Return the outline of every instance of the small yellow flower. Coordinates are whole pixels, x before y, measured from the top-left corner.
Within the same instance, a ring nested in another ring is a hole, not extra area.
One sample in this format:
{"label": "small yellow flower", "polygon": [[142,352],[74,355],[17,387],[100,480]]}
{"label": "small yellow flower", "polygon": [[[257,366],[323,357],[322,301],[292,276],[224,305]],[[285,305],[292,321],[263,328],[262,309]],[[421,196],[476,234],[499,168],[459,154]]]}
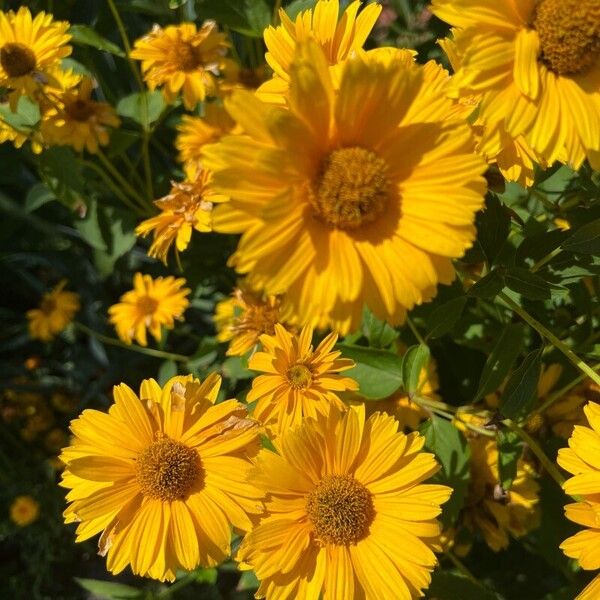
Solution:
{"label": "small yellow flower", "polygon": [[354,362],[349,359],[340,358],[341,352],[332,350],[337,341],[337,335],[331,332],[314,350],[312,344],[313,329],[309,326],[304,327],[298,336],[292,334],[280,324],[275,324],[275,335],[260,335],[260,341],[265,351],[256,352],[249,360],[249,368],[264,373],[253,380],[252,387],[247,396],[247,402],[257,402],[253,414],[275,436],[300,423],[303,417],[316,417],[320,414],[327,414],[331,404],[344,411],[346,407],[338,396],[339,392],[358,390],[358,384],[351,378],[338,374],[354,367]]}
{"label": "small yellow flower", "polygon": [[235,400],[227,400],[215,405],[221,382],[220,377],[213,373],[202,383],[190,376],[172,378],[162,389],[154,379],[143,380],[138,397],[125,383],[114,387],[114,403],[107,413],[89,409],[70,424],[75,440],[59,457],[66,465],[61,485],[69,489],[64,517],[67,523],[77,523],[77,541],[83,541],[102,531],[99,541],[100,554],[107,557],[107,569],[117,575],[129,565],[135,574],[173,582],[178,569],[193,570],[198,566],[213,567],[229,556],[232,526],[239,533],[252,527],[251,515],[261,512],[260,492],[248,481],[251,459],[259,449],[259,425],[247,416],[246,408]]}
{"label": "small yellow flower", "polygon": [[215,21],[206,21],[198,31],[195,23],[183,23],[176,26],[170,25],[163,29],[157,25],[149,34],[136,41],[131,57],[142,61],[142,69],[145,80],[151,90],[161,86],[166,102],[173,103],[182,90],[184,106],[190,111],[208,95],[214,95],[216,83],[214,75],[229,45],[225,35],[219,32]]}
{"label": "small yellow flower", "polygon": [[221,342],[230,342],[226,355],[233,356],[241,356],[253,348],[259,343],[259,339],[262,334],[274,335],[275,329],[275,324],[281,321],[280,314],[280,301],[275,295],[264,299],[248,290],[237,287],[230,298],[223,300],[217,304],[214,319],[218,332],[217,339]]}
{"label": "small yellow flower", "polygon": [[154,239],[148,251],[148,255],[159,259],[166,265],[169,248],[175,243],[176,252],[183,251],[188,247],[193,230],[200,232],[208,232],[212,230],[212,224],[211,215],[214,203],[226,202],[227,198],[210,190],[211,173],[191,164],[185,168],[186,178],[183,182],[172,182],[172,188],[168,195],[154,202],[161,213],[144,221],[136,229],[136,234],[144,237],[153,231]]}
{"label": "small yellow flower", "polygon": [[214,101],[205,105],[205,112],[203,117],[184,115],[181,122],[177,128],[178,134],[175,141],[175,146],[179,153],[178,159],[185,164],[197,164],[201,159],[201,149],[205,144],[217,141],[223,135],[234,131],[236,124],[222,104]]}
{"label": "small yellow flower", "polygon": [[248,568],[253,568],[261,583],[256,597],[290,599],[322,598],[326,600],[361,598],[366,600],[397,599],[407,600],[419,596],[429,584],[431,571],[438,562],[433,552],[442,550],[438,543],[440,527],[436,518],[453,490],[443,485],[424,484],[439,468],[434,455],[421,452],[425,439],[417,433],[406,435],[398,431],[398,423],[390,416],[377,413],[365,421],[364,410],[350,410],[343,413],[332,406],[329,415],[306,419],[296,428],[284,430],[280,438],[274,442],[277,453],[264,449],[259,453],[251,479],[266,497],[266,511],[257,527],[244,538],[237,557]]}
{"label": "small yellow flower", "polygon": [[96,153],[99,147],[109,144],[109,134],[108,127],[114,128],[120,126],[120,120],[115,111],[109,104],[92,100],[93,81],[89,78],[84,78],[79,87],[66,91],[57,98],[57,104],[47,111],[42,122],[41,132],[45,142],[51,145],[69,145],[81,152],[84,148],[91,153]]}
{"label": "small yellow flower", "polygon": [[[560,449],[558,455],[558,465],[573,475],[563,485],[564,491],[569,495],[582,497],[581,501],[565,505],[565,512],[567,519],[587,528],[562,542],[560,547],[566,555],[577,560],[584,570],[600,570],[600,560],[597,549],[600,545],[600,504],[597,500],[600,496],[600,404],[591,401],[584,409],[589,426],[575,426],[568,442],[569,448]],[[577,600],[596,600],[600,593],[600,576],[596,576],[594,580],[577,596]]]}
{"label": "small yellow flower", "polygon": [[147,346],[147,330],[158,343],[162,337],[161,327],[165,326],[168,330],[174,327],[176,319],[181,319],[184,312],[189,305],[189,300],[185,297],[190,294],[191,290],[183,287],[186,283],[186,279],[171,276],[154,278],[138,272],[134,276],[134,288],[121,296],[120,302],[110,307],[109,312],[110,321],[115,327],[119,338],[129,344],[135,339],[142,346]]}
{"label": "small yellow flower", "polygon": [[68,282],[63,279],[54,289],[44,295],[38,308],[29,310],[26,314],[29,324],[29,330],[31,337],[45,341],[50,341],[65,329],[72,320],[80,308],[79,295],[73,292],[62,291]]}
{"label": "small yellow flower", "polygon": [[17,13],[0,11],[0,87],[8,88],[11,107],[14,109],[20,96],[25,95],[35,98],[43,86],[55,82],[52,71],[60,66],[60,60],[71,53],[71,47],[66,44],[72,38],[67,32],[70,23],[54,21],[52,15],[41,12],[33,17],[28,7],[21,6]]}
{"label": "small yellow flower", "polygon": [[23,495],[15,498],[10,507],[10,518],[14,523],[20,527],[24,527],[29,525],[37,520],[39,516],[40,505],[35,499],[28,495]]}

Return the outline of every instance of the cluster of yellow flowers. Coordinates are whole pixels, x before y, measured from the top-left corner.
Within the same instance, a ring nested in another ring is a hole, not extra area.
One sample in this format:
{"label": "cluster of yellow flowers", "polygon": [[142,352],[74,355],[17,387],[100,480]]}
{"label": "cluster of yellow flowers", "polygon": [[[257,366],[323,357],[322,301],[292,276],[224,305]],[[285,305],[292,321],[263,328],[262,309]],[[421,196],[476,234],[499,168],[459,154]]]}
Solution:
{"label": "cluster of yellow flowers", "polygon": [[[106,145],[109,140],[108,127],[118,127],[120,120],[110,105],[92,100],[93,80],[62,67],[62,59],[71,55],[69,23],[54,21],[51,15],[41,12],[33,18],[28,7],[23,6],[17,11],[0,12],[0,87],[7,89],[7,103],[0,103],[0,143],[10,141],[19,148],[29,139],[34,152],[39,153],[48,145],[69,145],[80,151],[97,152],[99,145]],[[39,126],[33,128],[24,128],[13,120],[13,116],[18,110],[21,99],[36,104],[40,114]]]}

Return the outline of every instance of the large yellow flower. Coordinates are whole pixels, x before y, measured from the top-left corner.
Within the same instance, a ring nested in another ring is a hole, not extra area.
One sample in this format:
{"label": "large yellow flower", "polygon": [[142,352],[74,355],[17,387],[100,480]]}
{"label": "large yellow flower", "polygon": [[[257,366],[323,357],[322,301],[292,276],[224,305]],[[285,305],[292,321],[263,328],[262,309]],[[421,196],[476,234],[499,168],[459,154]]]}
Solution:
{"label": "large yellow flower", "polygon": [[454,32],[457,53],[461,58],[461,66],[453,80],[460,95],[482,94],[479,116],[487,128],[506,130],[513,139],[523,135],[534,151],[550,164],[556,160],[567,162],[577,169],[587,157],[596,169],[600,169],[600,3],[596,0],[503,0],[491,3],[486,0],[434,0],[432,8],[435,14],[457,28]]}
{"label": "large yellow flower", "polygon": [[217,339],[221,342],[230,342],[227,352],[228,356],[243,355],[257,345],[262,334],[274,335],[275,329],[275,324],[281,321],[280,312],[280,301],[277,297],[271,296],[265,299],[245,288],[236,288],[230,297],[218,303],[215,310],[214,320],[218,332]]}
{"label": "large yellow flower", "polygon": [[161,86],[165,101],[172,104],[182,90],[184,106],[191,110],[208,95],[213,95],[216,83],[214,74],[229,44],[224,34],[219,33],[215,21],[206,21],[199,30],[194,23],[182,23],[176,26],[172,25],[162,28],[156,25],[150,33],[136,41],[131,57],[142,61],[142,69],[145,80],[151,90]]}
{"label": "large yellow flower", "polygon": [[352,410],[342,413],[333,407],[328,415],[306,420],[297,428],[284,431],[275,444],[277,453],[267,450],[260,451],[252,480],[266,495],[266,511],[259,524],[242,542],[238,558],[255,571],[261,583],[256,597],[291,600],[322,597],[326,600],[361,598],[368,600],[391,599],[403,600],[419,596],[429,584],[431,571],[437,562],[433,550],[438,551],[439,523],[435,520],[452,491],[449,487],[421,483],[439,470],[434,455],[420,452],[425,441],[417,432],[406,435],[398,431],[398,423],[391,417],[377,412],[365,421],[364,410]]}
{"label": "large yellow flower", "polygon": [[134,573],[162,580],[174,580],[177,569],[193,569],[199,565],[213,566],[223,561],[229,554],[232,524],[237,530],[245,531],[251,528],[250,514],[261,512],[260,494],[247,480],[251,457],[257,453],[259,429],[255,421],[248,419],[245,407],[233,399],[215,404],[221,381],[218,375],[212,374],[202,383],[190,376],[173,378],[161,389],[154,379],[143,380],[138,397],[125,383],[114,388],[114,403],[107,413],[88,409],[70,425],[75,440],[59,457],[66,465],[61,485],[71,490],[67,495],[68,506],[64,514],[66,523],[77,523],[77,541],[82,541],[102,532],[99,542],[100,555],[107,555],[107,568],[116,575],[130,564]]}
{"label": "large yellow flower", "polygon": [[[573,475],[563,486],[566,493],[582,497],[582,501],[566,505],[565,512],[568,519],[587,528],[564,541],[560,547],[566,555],[577,560],[584,570],[600,570],[600,557],[597,552],[600,545],[600,404],[591,401],[584,409],[590,427],[575,425],[568,447],[560,449],[558,455],[558,465]],[[600,593],[600,576],[596,576],[589,586],[578,596],[576,600],[596,600]]]}
{"label": "large yellow flower", "polygon": [[51,145],[69,145],[79,152],[85,149],[91,153],[96,153],[99,147],[109,144],[109,132],[107,127],[119,127],[120,121],[114,109],[107,103],[94,101],[91,96],[94,85],[90,78],[84,78],[78,88],[66,91],[58,97],[58,103],[45,113],[41,130],[44,140]]}
{"label": "large yellow flower", "polygon": [[213,215],[215,231],[244,234],[230,262],[241,273],[249,273],[249,285],[272,295],[286,293],[286,301],[301,324],[331,326],[342,334],[358,326],[365,302],[377,317],[396,325],[404,319],[406,310],[435,296],[438,282],[449,283],[455,277],[451,259],[462,255],[475,239],[474,214],[483,206],[485,162],[473,153],[474,143],[469,126],[462,120],[448,118],[447,101],[425,85],[424,68],[417,66],[407,51],[376,52],[350,58],[342,67],[336,92],[324,54],[313,42],[301,44],[291,70],[289,110],[263,103],[250,93],[237,91],[224,103],[244,131],[243,135],[223,137],[218,143],[204,147],[205,165],[214,172],[215,189],[230,196],[232,201],[217,208]]}
{"label": "large yellow flower", "polygon": [[167,265],[167,257],[170,247],[175,244],[176,252],[183,251],[188,247],[193,230],[201,232],[208,232],[212,230],[212,222],[211,215],[214,203],[223,202],[227,200],[225,196],[212,192],[210,188],[211,174],[198,166],[190,163],[185,169],[186,179],[181,182],[172,182],[170,193],[166,196],[154,202],[161,213],[144,221],[136,229],[136,235],[145,236],[153,232],[154,239],[148,251],[148,255],[159,259]]}
{"label": "large yellow flower", "polygon": [[162,337],[161,326],[172,329],[176,319],[181,319],[189,304],[188,296],[191,290],[183,287],[186,283],[185,279],[170,276],[154,278],[137,272],[134,276],[134,288],[122,295],[120,302],[109,308],[110,321],[115,326],[118,336],[127,343],[131,343],[134,339],[143,346],[147,346],[147,329],[158,343]]}
{"label": "large yellow flower", "polygon": [[29,310],[26,314],[29,324],[29,330],[31,337],[45,341],[50,341],[65,329],[69,323],[73,320],[74,316],[80,308],[79,295],[73,292],[64,291],[67,281],[63,280],[49,292],[45,293],[38,308]]}
{"label": "large yellow flower", "polygon": [[266,425],[267,430],[275,436],[300,423],[304,417],[315,417],[319,414],[326,414],[332,404],[340,410],[347,409],[337,394],[341,392],[358,390],[358,383],[351,378],[338,374],[354,367],[354,362],[349,359],[340,358],[341,352],[332,350],[337,341],[337,335],[331,332],[314,350],[312,344],[313,329],[309,326],[304,327],[298,336],[292,334],[280,324],[275,324],[275,335],[260,335],[260,341],[264,350],[253,354],[248,363],[249,368],[264,373],[253,380],[252,387],[247,396],[247,402],[257,402],[252,415]]}
{"label": "large yellow flower", "polygon": [[21,6],[17,13],[0,11],[0,87],[8,88],[11,105],[15,109],[19,96],[24,95],[35,97],[43,86],[55,81],[52,71],[59,67],[61,59],[71,54],[71,47],[65,44],[72,38],[67,32],[70,23],[54,21],[52,15],[41,12],[33,17],[28,7]]}

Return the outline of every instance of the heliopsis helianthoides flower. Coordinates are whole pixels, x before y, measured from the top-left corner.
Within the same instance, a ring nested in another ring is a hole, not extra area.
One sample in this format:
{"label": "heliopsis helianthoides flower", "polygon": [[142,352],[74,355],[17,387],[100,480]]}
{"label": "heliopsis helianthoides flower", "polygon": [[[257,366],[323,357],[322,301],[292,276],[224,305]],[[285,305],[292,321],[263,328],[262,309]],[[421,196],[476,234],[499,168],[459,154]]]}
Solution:
{"label": "heliopsis helianthoides flower", "polygon": [[503,0],[491,3],[486,0],[433,0],[432,10],[435,14],[455,27],[454,38],[461,65],[454,78],[454,83],[460,95],[481,95],[479,115],[485,127],[504,129],[512,137],[524,136],[531,148],[549,164],[557,160],[567,162],[577,169],[587,157],[595,168],[600,168],[600,3],[596,0]]}
{"label": "heliopsis helianthoides flower", "polygon": [[166,102],[173,103],[181,91],[184,105],[190,111],[208,95],[214,95],[216,83],[215,74],[229,45],[226,35],[218,32],[217,24],[213,21],[206,21],[199,30],[194,23],[183,23],[179,25],[169,25],[163,29],[157,25],[150,33],[136,41],[130,57],[141,61],[144,78],[150,89],[161,88]]}
{"label": "heliopsis helianthoides flower", "polygon": [[59,96],[57,104],[48,110],[44,116],[41,129],[44,140],[51,145],[68,145],[80,152],[85,149],[91,153],[96,153],[99,147],[109,144],[109,133],[108,126],[114,128],[119,126],[120,120],[112,106],[106,103],[93,100],[91,95],[95,84],[91,79],[86,77],[82,81],[77,88],[68,90]]}
{"label": "heliopsis helianthoides flower", "polygon": [[159,215],[150,218],[142,222],[136,229],[136,235],[143,236],[153,233],[154,238],[147,255],[160,259],[165,265],[170,247],[175,244],[176,253],[183,251],[188,247],[193,230],[200,232],[208,232],[212,230],[212,215],[213,204],[226,201],[228,197],[212,192],[210,188],[211,174],[197,165],[189,163],[185,169],[186,180],[179,182],[172,182],[170,193],[166,196],[154,202],[155,206],[161,211]]}
{"label": "heliopsis helianthoides flower", "polygon": [[225,100],[226,107],[245,132],[204,147],[204,165],[213,171],[215,189],[231,197],[231,201],[216,208],[212,216],[215,231],[243,234],[230,263],[241,273],[248,273],[249,285],[270,295],[286,294],[286,304],[300,323],[332,328],[343,334],[359,326],[365,302],[377,317],[393,324],[402,322],[408,309],[435,296],[438,283],[451,283],[455,274],[451,259],[462,256],[475,237],[474,215],[483,206],[485,161],[474,153],[474,143],[470,127],[464,120],[448,119],[426,84],[423,68],[415,64],[411,53],[404,51],[365,53],[348,58],[340,72],[339,90],[335,90],[324,53],[311,40],[300,45],[290,73],[289,109],[264,103],[248,92],[238,91]]}
{"label": "heliopsis helianthoides flower", "polygon": [[176,319],[182,319],[182,315],[189,305],[188,296],[192,290],[183,287],[186,283],[185,279],[172,276],[153,278],[138,272],[133,277],[134,288],[121,296],[120,302],[110,307],[109,312],[110,322],[114,325],[120,339],[129,344],[135,339],[142,346],[147,346],[147,330],[158,343],[162,337],[162,326],[170,330],[174,327]]}
{"label": "heliopsis helianthoides flower", "polygon": [[217,331],[217,339],[221,342],[229,342],[229,347],[226,354],[230,356],[241,356],[259,344],[259,339],[262,334],[274,335],[275,329],[275,324],[281,321],[280,308],[280,300],[276,297],[272,296],[265,298],[244,288],[236,288],[230,297],[219,302],[216,306],[214,320]]}
{"label": "heliopsis helianthoides flower", "polygon": [[232,524],[237,531],[246,531],[252,527],[251,515],[261,512],[260,494],[247,479],[251,461],[259,447],[257,423],[248,418],[245,407],[234,399],[215,404],[221,381],[218,375],[212,374],[202,383],[191,376],[172,378],[162,389],[153,379],[143,380],[138,397],[125,383],[114,387],[114,403],[107,413],[87,409],[70,425],[74,438],[71,446],[63,450],[60,458],[66,464],[61,485],[69,489],[64,517],[67,523],[77,522],[77,541],[83,541],[102,531],[99,541],[100,555],[107,555],[107,569],[116,575],[129,565],[134,573],[162,580],[175,580],[176,570],[217,565],[229,555]]}
{"label": "heliopsis helianthoides flower", "polygon": [[295,21],[291,20],[284,9],[280,9],[279,14],[281,24],[275,27],[269,26],[264,32],[264,39],[267,50],[265,59],[274,72],[274,77],[263,84],[258,91],[260,96],[266,101],[281,101],[281,96],[287,89],[297,44],[305,41],[310,38],[322,49],[328,65],[334,65],[342,62],[352,54],[361,49],[379,16],[383,6],[376,2],[369,3],[359,12],[361,0],[353,0],[340,15],[340,0],[319,0],[312,9],[301,11],[296,17]]}
{"label": "heliopsis helianthoides flower", "polygon": [[177,128],[178,134],[175,141],[175,146],[179,153],[178,158],[183,164],[197,164],[201,159],[201,149],[205,144],[217,141],[223,134],[232,132],[236,128],[236,124],[222,104],[217,102],[206,103],[203,117],[184,115],[181,122]]}
{"label": "heliopsis helianthoides flower", "polygon": [[341,352],[332,350],[337,341],[337,334],[331,333],[314,349],[312,345],[313,328],[309,326],[304,327],[299,335],[292,334],[280,324],[276,324],[274,335],[260,335],[260,341],[264,350],[251,355],[248,365],[250,369],[264,373],[253,380],[252,387],[247,396],[247,402],[257,402],[252,415],[264,424],[268,431],[275,436],[300,423],[304,417],[315,417],[319,414],[327,414],[331,405],[345,411],[346,406],[338,396],[338,392],[355,391],[359,388],[356,380],[339,374],[355,366],[351,359],[340,358]]}
{"label": "heliopsis helianthoides flower", "polygon": [[475,434],[463,426],[465,422],[481,426],[485,423],[485,419],[466,413],[458,413],[455,423],[467,436],[471,453],[469,490],[459,519],[472,532],[479,531],[490,548],[497,552],[508,547],[511,537],[520,538],[539,525],[539,486],[535,478],[535,471],[531,463],[523,456],[518,460],[516,475],[510,490],[502,490],[498,468],[498,449],[496,440]]}
{"label": "heliopsis helianthoides flower", "polygon": [[243,567],[253,568],[261,583],[256,597],[290,600],[322,597],[326,600],[364,598],[368,600],[391,599],[408,599],[420,596],[430,581],[430,573],[437,561],[433,551],[439,551],[439,524],[436,519],[452,490],[445,486],[422,483],[440,468],[433,455],[421,452],[425,439],[417,433],[406,435],[398,430],[398,423],[390,416],[377,413],[365,420],[364,412],[360,407],[343,413],[332,406],[327,416],[306,419],[296,428],[285,430],[274,443],[276,452],[264,449],[259,453],[251,479],[266,495],[265,512],[258,525],[243,541],[237,556]]}
{"label": "heliopsis helianthoides flower", "polygon": [[[560,449],[558,455],[558,465],[573,475],[562,485],[568,495],[581,497],[581,501],[565,505],[565,514],[568,519],[587,528],[564,541],[560,547],[566,555],[577,560],[584,570],[600,570],[600,558],[597,553],[600,542],[600,404],[591,401],[584,409],[589,426],[575,426],[571,437],[568,442],[569,448]],[[577,596],[577,600],[596,600],[600,593],[600,576],[598,576]]]}
{"label": "heliopsis helianthoides flower", "polygon": [[71,47],[66,44],[72,37],[67,33],[69,22],[54,21],[52,15],[41,12],[33,17],[28,7],[21,6],[18,11],[0,11],[0,87],[9,89],[9,97],[12,109],[16,108],[16,103],[21,95],[35,96],[43,86],[54,81],[51,71],[60,66],[60,60],[71,53]]}
{"label": "heliopsis helianthoides flower", "polygon": [[64,291],[67,281],[63,280],[49,292],[45,293],[38,308],[32,309],[27,312],[26,316],[29,322],[29,332],[31,337],[45,341],[50,341],[60,333],[69,325],[80,308],[80,304],[79,295],[73,292]]}
{"label": "heliopsis helianthoides flower", "polygon": [[20,527],[24,527],[38,520],[40,507],[38,502],[35,499],[28,495],[23,495],[15,498],[10,506],[9,512],[11,521]]}

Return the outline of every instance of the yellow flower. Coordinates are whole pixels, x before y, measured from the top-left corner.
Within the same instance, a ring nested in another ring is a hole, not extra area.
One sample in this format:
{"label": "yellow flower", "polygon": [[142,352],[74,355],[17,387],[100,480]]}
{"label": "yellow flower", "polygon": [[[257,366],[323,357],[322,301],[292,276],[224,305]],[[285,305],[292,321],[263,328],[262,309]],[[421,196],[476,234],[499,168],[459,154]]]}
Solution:
{"label": "yellow flower", "polygon": [[500,0],[491,4],[485,0],[434,0],[432,9],[435,14],[457,28],[454,32],[457,53],[463,61],[453,81],[460,95],[482,95],[478,114],[487,128],[504,130],[514,139],[523,136],[534,151],[550,164],[559,159],[578,169],[587,156],[594,168],[600,169],[600,4],[595,0]]}
{"label": "yellow flower", "polygon": [[154,239],[148,251],[149,256],[158,258],[167,265],[167,257],[170,247],[175,244],[176,252],[183,251],[188,247],[193,230],[201,232],[208,232],[212,230],[211,219],[213,204],[226,201],[226,197],[212,192],[210,188],[211,173],[191,164],[185,168],[186,179],[182,182],[172,182],[171,192],[166,196],[154,202],[161,212],[156,216],[143,221],[136,229],[136,234],[144,237],[153,231]]}
{"label": "yellow flower", "polygon": [[342,334],[358,327],[365,302],[376,316],[393,324],[402,322],[408,309],[435,296],[438,282],[449,283],[455,278],[451,259],[462,255],[475,239],[474,214],[483,206],[485,162],[473,153],[474,143],[469,126],[459,118],[448,119],[445,97],[435,103],[435,94],[426,86],[424,72],[406,51],[375,52],[349,58],[341,69],[339,91],[335,91],[325,57],[312,41],[301,45],[291,73],[289,109],[265,104],[248,92],[236,91],[224,103],[246,134],[224,137],[217,143],[204,147],[205,165],[214,172],[215,189],[232,197],[230,202],[217,208],[212,216],[215,231],[244,234],[230,262],[240,273],[249,273],[248,285],[269,295],[286,294],[286,302],[300,323],[323,327],[329,325]]}
{"label": "yellow flower", "polygon": [[331,332],[314,350],[312,344],[313,329],[309,326],[304,327],[298,336],[292,334],[280,324],[275,324],[275,335],[260,335],[260,341],[264,350],[253,354],[248,363],[250,369],[266,373],[255,378],[247,397],[248,402],[257,402],[253,414],[275,436],[300,423],[304,417],[315,417],[319,414],[326,414],[331,404],[342,410],[347,409],[337,394],[341,392],[358,390],[358,384],[351,378],[338,374],[354,367],[354,362],[349,359],[340,358],[341,352],[332,350],[337,341],[337,335]]}
{"label": "yellow flower", "polygon": [[26,314],[29,324],[29,332],[31,337],[45,341],[51,341],[57,335],[63,331],[72,320],[80,308],[79,295],[73,292],[63,291],[67,283],[67,280],[62,280],[58,285],[49,292],[45,293],[38,308],[29,310]]}
{"label": "yellow flower", "polygon": [[184,106],[190,111],[208,95],[214,95],[215,87],[215,77],[213,72],[217,70],[224,54],[229,45],[224,34],[219,33],[215,21],[205,21],[199,31],[194,23],[183,23],[177,26],[171,25],[163,29],[157,25],[149,34],[136,41],[131,57],[142,61],[142,69],[145,80],[151,90],[161,86],[165,101],[172,104],[182,90]]}
{"label": "yellow flower", "polygon": [[[582,497],[582,501],[565,505],[565,514],[568,519],[587,528],[564,541],[560,547],[566,555],[577,560],[584,570],[596,570],[600,568],[600,561],[597,550],[600,544],[600,475],[600,404],[591,401],[584,409],[590,427],[576,425],[568,442],[569,448],[560,449],[558,455],[558,465],[573,475],[564,483],[563,488],[567,494]],[[576,600],[596,600],[600,591],[600,576],[596,576],[590,585],[578,596]]]}
{"label": "yellow flower", "polygon": [[178,159],[185,164],[197,164],[201,159],[201,149],[205,144],[217,141],[222,135],[232,132],[236,127],[235,121],[230,116],[221,103],[212,102],[205,105],[205,113],[203,117],[184,115],[181,122],[177,128],[178,134],[175,141],[175,146],[179,153]]}
{"label": "yellow flower", "polygon": [[[510,490],[503,490],[500,483],[498,467],[498,448],[495,440],[477,435],[469,431],[467,435],[471,453],[470,469],[471,475],[468,493],[461,515],[461,521],[472,531],[480,531],[489,547],[496,552],[508,547],[511,536],[518,538],[524,535],[539,525],[539,486],[535,479],[534,467],[522,456],[517,463],[517,473]],[[457,417],[457,426],[464,431],[464,421],[483,426],[485,420],[471,414],[459,413]]]}
{"label": "yellow flower", "polygon": [[177,279],[171,276],[154,278],[138,272],[134,276],[134,288],[121,296],[121,301],[109,308],[109,315],[111,323],[115,326],[119,338],[127,343],[131,343],[134,339],[142,346],[147,346],[147,329],[158,343],[162,337],[161,327],[164,326],[168,329],[173,329],[176,319],[181,319],[189,304],[188,296],[191,290],[183,287],[187,282],[182,278]]}
{"label": "yellow flower", "polygon": [[36,521],[39,516],[39,503],[29,495],[23,495],[15,498],[10,507],[10,518],[14,523],[20,527],[24,527]]}
{"label": "yellow flower", "polygon": [[311,38],[321,48],[329,65],[334,65],[343,61],[362,48],[382,9],[379,3],[368,3],[359,14],[360,0],[352,1],[340,16],[340,0],[319,0],[313,9],[301,11],[293,22],[283,8],[278,12],[282,24],[276,27],[270,26],[264,31],[264,40],[267,47],[265,58],[277,77],[286,82],[289,81],[297,45]]}
{"label": "yellow flower", "polygon": [[192,377],[174,377],[162,388],[152,379],[143,380],[138,397],[125,383],[114,387],[114,403],[107,413],[87,409],[70,425],[75,439],[59,458],[66,464],[61,485],[71,490],[67,495],[68,506],[64,514],[66,523],[77,523],[77,541],[83,541],[102,531],[99,541],[100,555],[107,555],[107,569],[116,575],[129,564],[134,573],[162,580],[174,580],[177,569],[191,570],[199,566],[213,566],[226,559],[230,550],[231,524],[237,531],[245,531],[251,528],[250,515],[261,511],[260,494],[247,480],[251,456],[257,453],[259,429],[255,421],[248,419],[245,407],[233,399],[215,404],[221,381],[219,376],[213,373],[202,383]]}
{"label": "yellow flower", "polygon": [[236,288],[231,297],[217,303],[214,319],[218,332],[217,339],[221,342],[230,342],[227,352],[227,356],[241,356],[256,346],[262,334],[275,334],[275,324],[281,321],[280,314],[280,302],[277,297],[271,296],[265,299],[246,289]]}
{"label": "yellow flower", "polygon": [[0,87],[8,88],[11,106],[14,110],[21,94],[35,97],[43,86],[54,81],[51,71],[59,66],[61,59],[71,54],[71,47],[66,45],[72,36],[66,34],[70,23],[54,21],[52,15],[41,12],[33,17],[28,7],[21,6],[17,13],[0,11]]}
{"label": "yellow flower", "polygon": [[107,127],[118,127],[121,123],[115,111],[109,104],[92,100],[93,81],[89,78],[84,78],[78,88],[66,91],[57,98],[58,103],[45,114],[41,129],[44,140],[51,145],[69,145],[81,152],[84,148],[91,153],[97,153],[98,147],[109,144],[109,133]]}
{"label": "yellow flower", "polygon": [[259,524],[243,541],[237,558],[254,571],[261,582],[257,598],[301,599],[321,597],[325,600],[363,598],[367,600],[390,599],[406,600],[421,595],[421,590],[429,586],[431,571],[437,563],[433,550],[440,551],[438,543],[440,528],[436,518],[451,492],[449,487],[422,483],[439,469],[433,455],[420,452],[425,441],[417,432],[406,435],[398,431],[398,424],[392,417],[378,413],[366,420],[362,410],[350,410],[343,413],[332,407],[329,416],[305,420],[298,428],[285,430],[275,444],[277,453],[264,449],[259,454],[252,480],[266,495],[266,511]]}

